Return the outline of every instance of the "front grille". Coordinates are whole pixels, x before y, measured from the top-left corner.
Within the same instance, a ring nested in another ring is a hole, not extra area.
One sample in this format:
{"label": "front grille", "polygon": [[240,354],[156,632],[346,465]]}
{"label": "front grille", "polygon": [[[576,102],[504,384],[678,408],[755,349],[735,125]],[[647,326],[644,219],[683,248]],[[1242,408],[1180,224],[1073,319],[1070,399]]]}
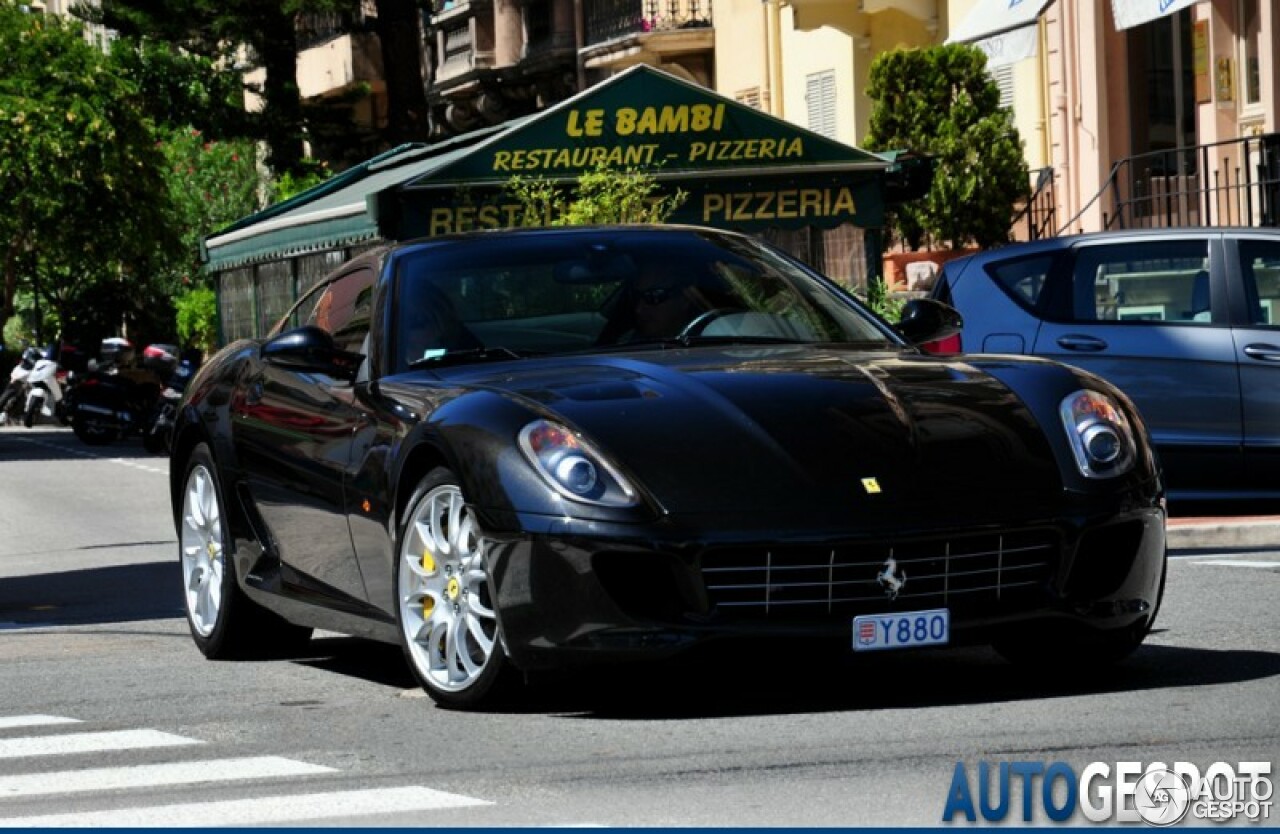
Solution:
{"label": "front grille", "polygon": [[[709,549],[702,557],[702,574],[710,604],[725,618],[805,618],[945,607],[962,614],[970,611],[1015,610],[1042,599],[1060,552],[1060,536],[1048,528],[893,542]],[[895,598],[889,589],[894,579],[902,581]]]}

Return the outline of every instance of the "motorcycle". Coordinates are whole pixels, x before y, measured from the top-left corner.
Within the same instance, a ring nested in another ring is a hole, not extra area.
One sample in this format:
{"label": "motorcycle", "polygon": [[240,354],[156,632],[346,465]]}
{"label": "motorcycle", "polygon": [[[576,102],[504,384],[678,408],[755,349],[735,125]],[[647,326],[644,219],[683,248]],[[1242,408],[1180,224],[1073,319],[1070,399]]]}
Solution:
{"label": "motorcycle", "polygon": [[143,446],[150,453],[168,453],[171,433],[177,413],[178,405],[188,382],[194,375],[197,364],[189,359],[183,359],[169,376],[161,393],[155,409],[143,434]]}
{"label": "motorcycle", "polygon": [[78,384],[71,416],[72,429],[79,439],[89,445],[104,445],[142,432],[162,390],[158,378],[150,370],[132,368],[134,352],[131,344],[121,339],[110,339],[103,342],[100,362]]}

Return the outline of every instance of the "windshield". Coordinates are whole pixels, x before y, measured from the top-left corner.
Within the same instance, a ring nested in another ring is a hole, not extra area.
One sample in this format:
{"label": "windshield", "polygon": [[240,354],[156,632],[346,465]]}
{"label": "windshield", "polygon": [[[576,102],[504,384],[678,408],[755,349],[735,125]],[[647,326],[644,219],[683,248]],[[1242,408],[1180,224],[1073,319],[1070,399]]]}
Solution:
{"label": "windshield", "polygon": [[820,281],[788,259],[751,238],[685,229],[561,230],[505,235],[480,235],[407,250],[396,262],[392,346],[395,370],[444,362],[595,351],[656,349],[703,344],[858,343],[880,347],[896,343],[844,294]]}

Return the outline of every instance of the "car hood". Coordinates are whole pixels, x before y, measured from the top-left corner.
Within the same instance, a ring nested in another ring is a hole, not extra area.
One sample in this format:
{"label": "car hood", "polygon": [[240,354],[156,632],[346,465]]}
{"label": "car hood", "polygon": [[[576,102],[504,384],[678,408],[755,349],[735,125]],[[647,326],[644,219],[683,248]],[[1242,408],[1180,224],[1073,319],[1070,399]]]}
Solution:
{"label": "car hood", "polygon": [[837,523],[849,515],[906,507],[974,521],[975,514],[1008,513],[1010,501],[1030,509],[1061,497],[1062,483],[1049,442],[1027,407],[1009,387],[974,365],[902,353],[787,345],[781,348],[694,349],[623,354],[523,364],[517,374],[511,369],[456,368],[458,382],[514,396],[583,432],[624,472],[673,514],[723,513],[788,508],[788,518]]}

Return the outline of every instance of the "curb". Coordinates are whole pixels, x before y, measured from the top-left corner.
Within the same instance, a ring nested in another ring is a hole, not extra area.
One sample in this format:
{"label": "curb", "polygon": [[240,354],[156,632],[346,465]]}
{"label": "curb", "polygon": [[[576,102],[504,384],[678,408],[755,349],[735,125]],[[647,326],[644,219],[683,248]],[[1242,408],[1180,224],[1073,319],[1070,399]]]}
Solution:
{"label": "curb", "polygon": [[1167,522],[1166,535],[1167,546],[1171,550],[1219,550],[1273,548],[1280,549],[1280,517],[1257,517],[1253,518],[1213,518],[1171,519]]}

